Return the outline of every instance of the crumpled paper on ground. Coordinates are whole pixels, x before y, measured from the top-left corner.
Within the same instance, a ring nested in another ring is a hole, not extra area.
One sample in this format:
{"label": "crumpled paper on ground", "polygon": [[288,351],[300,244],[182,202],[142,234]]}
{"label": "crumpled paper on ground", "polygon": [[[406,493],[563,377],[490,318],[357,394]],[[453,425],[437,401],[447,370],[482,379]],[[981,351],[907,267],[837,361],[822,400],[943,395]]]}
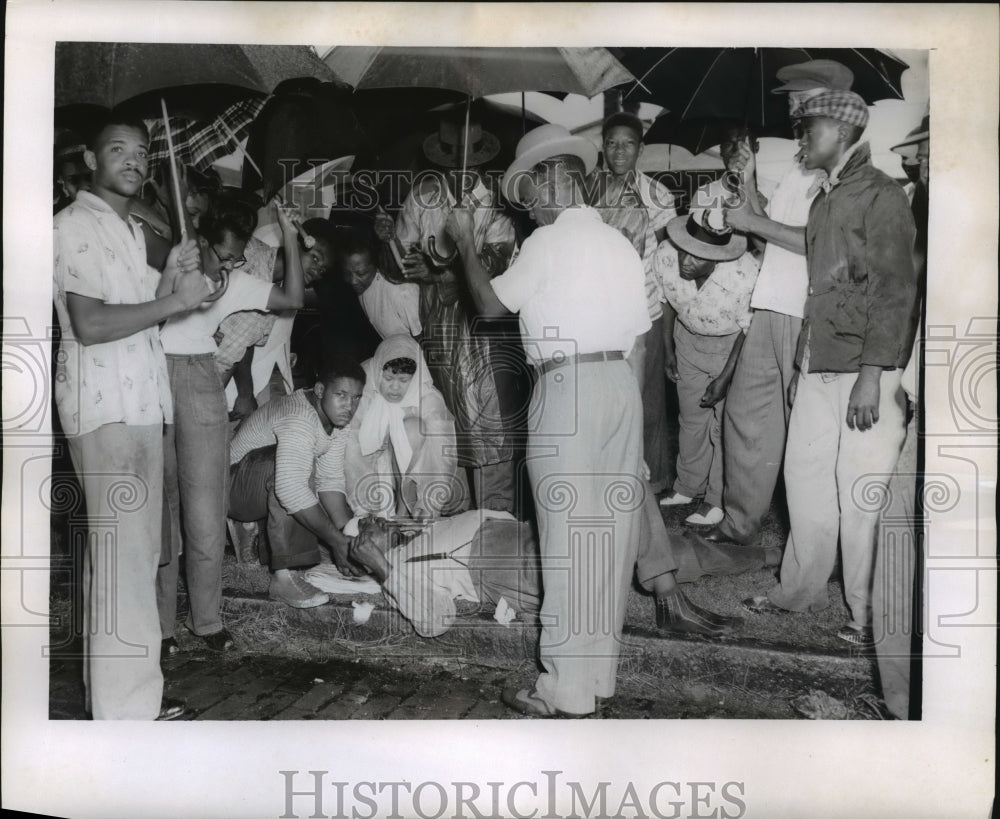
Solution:
{"label": "crumpled paper on ground", "polygon": [[352,601],[353,613],[353,622],[360,625],[368,622],[375,607],[373,603],[367,602]]}
{"label": "crumpled paper on ground", "polygon": [[799,713],[811,719],[851,719],[851,712],[842,702],[832,697],[823,691],[813,689],[807,694],[799,697],[792,701],[791,705]]}
{"label": "crumpled paper on ground", "polygon": [[494,619],[502,625],[509,628],[509,624],[516,619],[517,613],[502,596],[498,602],[494,615]]}

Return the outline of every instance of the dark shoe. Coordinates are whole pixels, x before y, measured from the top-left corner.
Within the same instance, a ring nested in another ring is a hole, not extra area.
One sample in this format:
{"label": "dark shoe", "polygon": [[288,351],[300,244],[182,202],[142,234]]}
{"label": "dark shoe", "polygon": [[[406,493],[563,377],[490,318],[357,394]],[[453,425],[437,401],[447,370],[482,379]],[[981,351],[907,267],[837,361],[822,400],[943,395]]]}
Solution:
{"label": "dark shoe", "polygon": [[181,650],[179,645],[174,637],[169,637],[161,640],[161,658],[165,656],[173,656],[181,652]]}
{"label": "dark shoe", "polygon": [[201,638],[209,649],[218,652],[223,652],[231,650],[235,648],[235,643],[231,634],[224,628],[219,631],[208,635],[201,635]]}
{"label": "dark shoe", "polygon": [[722,616],[701,608],[690,601],[680,590],[656,598],[656,624],[658,629],[679,633],[685,633],[711,637],[725,636],[736,630],[743,622],[741,618]]}
{"label": "dark shoe", "polygon": [[702,538],[712,543],[723,545],[745,545],[725,532],[718,526],[713,526],[712,528],[700,534]]}
{"label": "dark shoe", "polygon": [[186,712],[186,705],[183,701],[167,697],[163,697],[161,701],[161,707],[159,715],[155,721],[169,721],[183,716]]}
{"label": "dark shoe", "polygon": [[874,636],[871,628],[858,628],[848,625],[840,629],[837,633],[837,637],[858,647],[865,648],[869,648],[874,646]]}
{"label": "dark shoe", "polygon": [[766,596],[756,596],[742,601],[741,606],[747,611],[754,614],[787,614],[791,613],[789,610],[776,605]]}
{"label": "dark shoe", "polygon": [[590,714],[572,714],[551,708],[545,701],[538,697],[534,689],[518,689],[514,687],[507,687],[502,691],[501,698],[505,705],[526,716],[542,718],[585,718],[591,716]]}

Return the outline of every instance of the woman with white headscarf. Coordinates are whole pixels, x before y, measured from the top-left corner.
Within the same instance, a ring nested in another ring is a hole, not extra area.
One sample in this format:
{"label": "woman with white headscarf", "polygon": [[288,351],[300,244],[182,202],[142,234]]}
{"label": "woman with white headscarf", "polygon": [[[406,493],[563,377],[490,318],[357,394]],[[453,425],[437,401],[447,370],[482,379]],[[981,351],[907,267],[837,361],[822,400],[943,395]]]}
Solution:
{"label": "woman with white headscarf", "polygon": [[345,468],[349,501],[356,515],[370,513],[386,517],[397,516],[425,519],[452,514],[468,507],[468,494],[465,482],[458,473],[454,418],[448,410],[440,392],[434,387],[418,343],[408,335],[395,335],[387,338],[379,345],[373,357],[363,364],[367,377],[364,394],[351,425],[354,434],[348,443]]}

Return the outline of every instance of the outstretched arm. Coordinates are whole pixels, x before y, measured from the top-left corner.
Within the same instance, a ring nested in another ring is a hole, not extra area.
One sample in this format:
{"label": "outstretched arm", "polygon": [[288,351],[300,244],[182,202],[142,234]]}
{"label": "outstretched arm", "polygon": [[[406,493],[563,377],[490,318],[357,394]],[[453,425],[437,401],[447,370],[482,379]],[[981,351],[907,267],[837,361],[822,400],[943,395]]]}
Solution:
{"label": "outstretched arm", "polygon": [[471,208],[453,208],[449,214],[446,224],[446,229],[449,235],[455,242],[460,255],[467,283],[478,312],[482,315],[491,317],[509,316],[510,312],[499,299],[493,289],[488,272],[483,265],[476,250],[473,234],[473,222]]}

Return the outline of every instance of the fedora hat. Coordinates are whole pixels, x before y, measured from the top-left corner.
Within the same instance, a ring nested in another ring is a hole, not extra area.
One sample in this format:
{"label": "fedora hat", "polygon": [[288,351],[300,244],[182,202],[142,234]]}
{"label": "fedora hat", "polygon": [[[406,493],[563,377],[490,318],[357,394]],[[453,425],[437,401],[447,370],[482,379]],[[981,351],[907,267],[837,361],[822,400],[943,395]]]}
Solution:
{"label": "fedora hat", "polygon": [[916,147],[920,143],[929,139],[929,113],[923,117],[919,125],[909,132],[903,141],[891,147],[891,151],[895,152],[904,156],[916,155]]}
{"label": "fedora hat", "polygon": [[598,151],[594,144],[584,137],[573,135],[563,126],[555,124],[546,124],[534,129],[523,136],[516,146],[515,158],[505,173],[502,182],[502,193],[512,204],[521,204],[519,186],[520,179],[539,163],[556,156],[567,154],[575,156],[582,160],[587,174],[591,173],[597,163]]}
{"label": "fedora hat", "polygon": [[[430,161],[441,167],[454,168],[463,168],[463,144],[465,131],[464,122],[449,118],[445,118],[440,121],[438,131],[429,135],[423,142],[423,152]],[[481,124],[470,120],[469,127],[468,154],[464,159],[464,164],[470,167],[480,165],[496,157],[500,150],[500,143],[497,137],[481,128]]]}
{"label": "fedora hat", "polygon": [[709,209],[692,210],[690,214],[675,217],[668,222],[667,229],[668,237],[675,246],[695,257],[713,261],[730,261],[738,258],[746,252],[747,240],[745,235],[735,233],[731,228],[719,230],[709,225]]}

